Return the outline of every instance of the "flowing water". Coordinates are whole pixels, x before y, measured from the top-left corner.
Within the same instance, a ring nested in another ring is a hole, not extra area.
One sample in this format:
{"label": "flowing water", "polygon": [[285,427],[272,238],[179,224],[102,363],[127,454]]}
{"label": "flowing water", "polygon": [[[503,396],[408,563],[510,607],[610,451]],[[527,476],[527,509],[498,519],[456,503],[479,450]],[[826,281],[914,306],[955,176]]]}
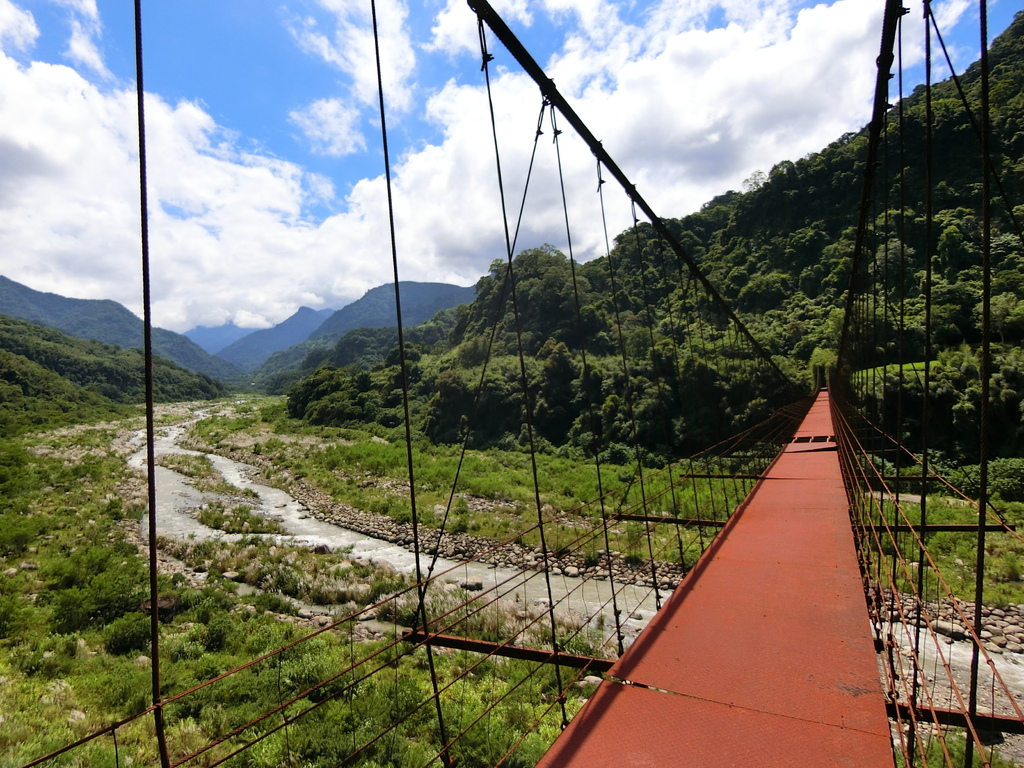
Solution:
{"label": "flowing water", "polygon": [[[259,499],[256,512],[279,522],[287,534],[259,534],[283,542],[309,546],[326,545],[333,550],[347,551],[356,559],[388,565],[401,572],[410,573],[417,569],[414,553],[398,545],[315,519],[304,506],[285,491],[254,482],[255,467],[214,454],[204,454],[181,447],[179,443],[189,426],[207,415],[204,411],[195,411],[193,420],[158,429],[154,444],[155,456],[171,454],[205,455],[229,484],[255,492]],[[156,515],[157,533],[162,536],[237,541],[243,534],[229,534],[207,527],[187,513],[221,496],[196,490],[186,477],[166,467],[156,466],[155,473],[157,494]],[[433,571],[441,580],[459,583],[480,582],[485,590],[496,589],[494,593],[528,605],[543,604],[549,597],[548,586],[542,574],[530,570],[525,573],[481,563],[438,559]],[[594,617],[593,622],[610,630],[614,625],[611,582],[561,576],[551,576],[550,595],[560,613]],[[651,589],[629,585],[615,584],[615,595],[626,635],[633,636],[645,625],[657,608]],[[128,458],[129,466],[144,471],[146,463],[145,432],[139,432],[133,443],[140,448]],[[432,559],[423,555],[420,569],[425,573]],[[147,525],[143,522],[142,539],[148,536]]]}

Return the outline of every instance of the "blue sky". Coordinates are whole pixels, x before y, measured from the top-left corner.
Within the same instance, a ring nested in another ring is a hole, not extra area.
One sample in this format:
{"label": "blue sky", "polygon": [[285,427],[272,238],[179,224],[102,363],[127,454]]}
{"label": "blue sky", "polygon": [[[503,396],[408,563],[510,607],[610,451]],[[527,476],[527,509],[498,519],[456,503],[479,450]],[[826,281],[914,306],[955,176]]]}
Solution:
{"label": "blue sky", "polygon": [[[177,331],[229,322],[259,328],[281,321],[301,306],[338,307],[392,278],[367,0],[146,0],[143,11],[154,309],[157,324]],[[782,160],[798,158],[863,125],[869,114],[882,1],[861,0],[809,3],[792,0],[646,0],[502,0],[494,4],[661,216],[680,216]],[[6,276],[37,289],[85,298],[112,298],[140,313],[133,3],[123,0],[0,0],[0,240]],[[493,154],[474,18],[463,0],[378,0],[388,125],[392,156],[400,278],[472,284],[503,251]],[[518,206],[540,105],[536,89],[492,37],[492,72],[503,167],[512,205]],[[569,132],[560,139],[575,254],[583,260],[603,253],[593,157]],[[542,141],[519,247],[567,243],[552,145]],[[965,0],[932,3],[960,69],[977,57],[976,9]],[[906,17],[908,91],[920,77],[920,7]],[[622,196],[609,191],[606,200],[612,237],[629,224],[631,212]],[[990,1],[990,30],[999,33],[1020,7],[1016,0]]]}

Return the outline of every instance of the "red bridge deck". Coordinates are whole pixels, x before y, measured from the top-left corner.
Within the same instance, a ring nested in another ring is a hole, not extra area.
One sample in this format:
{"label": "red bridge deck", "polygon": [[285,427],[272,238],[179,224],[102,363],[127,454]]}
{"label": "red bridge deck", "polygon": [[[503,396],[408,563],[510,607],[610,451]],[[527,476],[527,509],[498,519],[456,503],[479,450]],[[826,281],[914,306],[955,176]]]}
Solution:
{"label": "red bridge deck", "polygon": [[894,766],[893,753],[842,480],[832,432],[827,391],[817,398],[796,436],[816,441],[791,442],[645,631],[608,674],[635,686],[606,680],[541,761],[540,766],[646,766]]}

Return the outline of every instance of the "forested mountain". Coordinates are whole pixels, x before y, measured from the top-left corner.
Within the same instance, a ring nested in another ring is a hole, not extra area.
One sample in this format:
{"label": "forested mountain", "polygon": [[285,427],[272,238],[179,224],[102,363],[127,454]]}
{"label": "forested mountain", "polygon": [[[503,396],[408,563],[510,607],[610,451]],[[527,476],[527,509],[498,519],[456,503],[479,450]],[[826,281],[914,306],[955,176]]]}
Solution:
{"label": "forested mountain", "polygon": [[[297,382],[321,366],[369,368],[382,363],[395,353],[398,336],[397,327],[357,328],[348,332],[331,347],[309,341],[273,355],[255,371],[252,378],[257,388],[270,394],[283,394]],[[442,310],[425,323],[404,330],[406,342],[417,347],[417,356],[420,351],[448,347],[447,340],[457,321],[457,308]]]}
{"label": "forested mountain", "polygon": [[[667,456],[704,446],[767,413],[783,396],[776,383],[738,379],[697,360],[667,365],[674,347],[696,332],[721,330],[710,316],[705,329],[686,324],[702,303],[672,254],[646,224],[618,235],[611,255],[576,267],[575,289],[567,257],[550,247],[528,249],[516,257],[514,267],[538,431],[553,446],[586,447],[584,390],[599,393],[600,436],[606,450],[626,440],[625,383],[612,355],[620,329],[628,351],[641,439],[655,455]],[[849,275],[867,139],[864,131],[844,136],[817,153],[750,177],[743,192],[728,191],[689,216],[666,222],[750,328],[792,377],[808,381],[811,361],[826,362],[836,347]],[[918,163],[926,126],[922,88],[890,112],[882,162],[888,181],[875,199],[877,274],[899,270],[912,289],[901,311],[908,331],[923,328],[924,299],[919,291],[927,254],[934,256],[934,379],[939,402],[933,427],[937,449],[950,460],[971,460],[975,449],[977,392],[965,384],[965,372],[977,366],[980,231],[977,188],[981,166],[979,144],[952,80],[934,87],[934,241],[924,242],[922,169]],[[410,374],[418,428],[434,441],[455,441],[469,430],[473,444],[516,443],[522,423],[522,395],[516,389],[515,337],[503,262],[497,261],[477,285],[475,301],[458,309],[458,320],[445,346],[418,349]],[[1022,451],[1021,396],[1024,392],[1024,248],[1008,211],[1024,214],[1024,75],[1024,13],[1020,15],[994,43],[990,55],[995,163],[1011,207],[1000,204],[994,224],[996,358],[995,394],[1000,415],[996,449],[1005,456]],[[367,371],[341,368],[331,362],[291,390],[290,413],[320,423],[394,423],[399,396],[393,357]],[[972,110],[978,110],[979,71],[975,64],[960,78]],[[921,330],[909,340],[906,362],[922,359]],[[579,351],[586,348],[594,380],[583,387]],[[479,392],[481,417],[473,424],[472,407],[485,361],[490,361]],[[900,157],[912,159],[900,173]],[[907,213],[897,210],[902,195]],[[705,412],[691,411],[698,400]]]}
{"label": "forested mountain", "polygon": [[[396,326],[395,297],[394,284],[387,284],[369,290],[361,298],[337,311],[309,336],[310,340],[319,343],[333,344],[349,331],[358,328],[387,328]],[[411,327],[427,321],[439,311],[472,301],[474,296],[474,288],[441,283],[423,283],[412,281],[401,281],[399,285],[401,293],[403,326]]]}
{"label": "forested mountain", "polygon": [[304,341],[336,312],[330,309],[316,310],[304,306],[299,308],[293,315],[272,328],[262,329],[252,332],[221,349],[216,356],[233,364],[246,371],[252,371],[274,353],[291,347]]}
{"label": "forested mountain", "polygon": [[[0,315],[0,435],[8,435],[27,430],[124,413],[123,405],[141,403],[145,400],[143,357],[141,350],[120,348],[97,341],[72,337],[54,329],[34,324],[6,315]],[[223,386],[206,375],[189,371],[164,358],[154,357],[154,396],[159,402],[216,398],[224,394]]]}
{"label": "forested mountain", "polygon": [[[68,298],[56,294],[40,292],[0,275],[0,312],[38,324],[54,328],[70,335],[85,339],[93,339],[109,344],[127,348],[141,348],[143,344],[143,321],[120,304],[110,300],[92,300]],[[154,328],[152,335],[155,353],[169,359],[190,370],[221,379],[236,379],[243,374],[238,367],[210,355],[185,336],[160,328]]]}
{"label": "forested mountain", "polygon": [[[281,394],[297,381],[321,365],[356,365],[367,367],[382,362],[397,341],[397,331],[393,283],[371,289],[359,299],[330,315],[305,341],[267,356],[255,369],[250,379],[259,390],[274,394]],[[473,300],[474,288],[441,283],[420,283],[412,281],[400,281],[404,325],[407,330],[425,326],[412,332],[415,343],[434,344],[447,334],[454,322],[454,317],[445,311]]]}

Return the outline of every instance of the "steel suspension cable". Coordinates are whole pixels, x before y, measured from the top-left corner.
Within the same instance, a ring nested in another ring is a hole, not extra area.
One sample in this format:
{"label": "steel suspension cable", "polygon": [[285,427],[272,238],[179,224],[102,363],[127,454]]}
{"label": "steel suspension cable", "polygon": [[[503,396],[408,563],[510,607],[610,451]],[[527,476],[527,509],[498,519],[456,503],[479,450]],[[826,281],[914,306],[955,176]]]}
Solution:
{"label": "steel suspension cable", "polygon": [[[418,597],[417,615],[424,632],[428,632],[428,620],[426,612],[426,583],[423,579],[419,533],[420,529],[417,502],[410,407],[408,368],[403,325],[391,170],[388,140],[377,15],[376,0],[370,0],[378,94],[379,112],[388,206],[389,234],[394,286],[401,375],[407,463],[409,482],[416,581]],[[428,646],[425,651],[436,705],[436,714],[442,742],[446,741],[446,730],[444,716],[438,691],[438,683],[432,648]],[[445,750],[440,757],[447,768],[452,765],[450,757]]]}
{"label": "steel suspension cable", "polygon": [[495,114],[489,72],[489,63],[492,58],[487,51],[485,30],[482,19],[477,23],[484,61],[483,69],[485,76],[501,206],[501,216],[505,238],[507,265],[516,333],[521,380],[524,402],[524,419],[528,438],[531,468],[533,478],[534,500],[537,514],[548,601],[548,610],[555,670],[559,691],[559,702],[561,710],[563,727],[569,725],[561,677],[561,667],[557,659],[558,647],[553,595],[550,578],[550,559],[544,527],[534,437],[532,406],[526,366],[518,298],[514,273],[512,242],[510,238]]}
{"label": "steel suspension cable", "polygon": [[[506,271],[496,301],[488,341],[487,349],[469,413],[469,417],[448,499],[440,528],[441,536],[445,532],[477,417],[499,324],[503,311],[511,277],[510,273]],[[537,123],[532,150],[511,248],[515,248],[523,219],[527,197],[531,182],[539,139],[543,134],[542,127],[547,101],[542,101]],[[432,574],[440,554],[440,535],[428,571],[428,577]],[[490,60],[485,41],[481,38],[482,49],[481,53],[484,66]]]}
{"label": "steel suspension cable", "polygon": [[148,206],[148,185],[144,96],[142,27],[141,0],[134,1],[137,122],[138,126],[141,259],[143,302],[143,343],[145,390],[149,568],[151,666],[151,682],[154,723],[161,767],[168,768],[170,761],[165,732],[160,673],[158,560],[157,555],[157,496],[156,483],[153,351]]}
{"label": "steel suspension cable", "polygon": [[[992,207],[990,159],[991,119],[989,97],[990,93],[988,47],[987,0],[979,0],[981,100],[982,214],[982,343],[980,381],[981,391],[980,422],[978,517],[974,622],[975,634],[980,636],[982,625],[986,530],[985,521],[988,502],[988,464],[991,447],[991,389],[992,355],[991,351],[992,233],[991,229]],[[969,717],[973,718],[977,711],[979,649],[976,644],[971,652]],[[973,761],[972,736],[969,736],[965,757],[965,768],[971,768]],[[979,744],[982,760],[985,760],[983,745]]]}
{"label": "steel suspension cable", "polygon": [[538,86],[545,97],[566,119],[594,154],[616,179],[630,198],[645,214],[656,231],[668,242],[679,258],[686,262],[719,308],[736,323],[738,328],[747,336],[758,353],[776,372],[780,382],[798,394],[800,390],[778,366],[762,345],[758,342],[709,280],[701,271],[695,261],[629,180],[548,77],[533,58],[486,0],[468,0],[469,6],[477,16],[481,24],[485,21],[495,34]]}

